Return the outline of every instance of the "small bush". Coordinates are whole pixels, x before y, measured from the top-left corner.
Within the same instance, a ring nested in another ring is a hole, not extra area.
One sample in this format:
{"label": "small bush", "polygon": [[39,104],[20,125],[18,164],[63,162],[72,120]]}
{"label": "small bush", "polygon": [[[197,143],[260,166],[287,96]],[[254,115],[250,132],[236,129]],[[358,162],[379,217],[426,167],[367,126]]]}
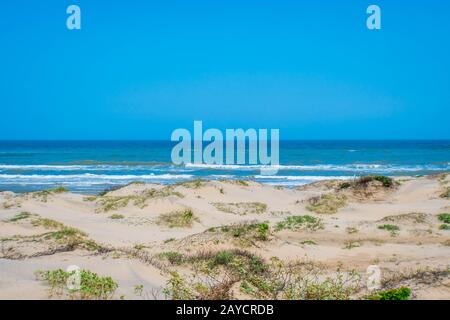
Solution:
{"label": "small bush", "polygon": [[398,288],[379,292],[373,294],[367,297],[368,300],[408,300],[411,294],[411,292],[410,288],[404,287],[400,287],[402,288]]}
{"label": "small bush", "polygon": [[450,230],[450,225],[446,224],[441,224],[443,225],[440,225],[439,229],[442,230]]}
{"label": "small bush", "polygon": [[378,175],[371,175],[367,176],[361,177],[353,183],[357,187],[361,187],[365,188],[370,182],[374,181],[378,181],[382,183],[383,187],[389,188],[394,186],[394,180],[391,178],[386,176]]}
{"label": "small bush", "polygon": [[183,263],[184,259],[182,254],[174,251],[170,251],[168,252],[164,252],[159,254],[158,256],[162,258],[164,258],[168,260],[170,264],[175,265],[179,265]]}
{"label": "small bush", "polygon": [[398,233],[400,229],[398,226],[390,224],[386,224],[378,226],[378,229],[389,231],[391,234],[391,236],[395,236],[399,234]]}
{"label": "small bush", "polygon": [[448,213],[442,213],[438,215],[438,219],[443,222],[449,224],[450,224],[450,214]]}
{"label": "small bush", "polygon": [[88,270],[80,270],[80,288],[68,290],[66,288],[69,277],[73,276],[75,272],[67,272],[61,269],[56,270],[42,271],[35,272],[38,279],[45,281],[50,285],[50,296],[57,295],[61,296],[65,293],[72,299],[93,299],[97,300],[99,299],[104,300],[112,298],[118,286],[116,282],[110,277],[102,277]]}

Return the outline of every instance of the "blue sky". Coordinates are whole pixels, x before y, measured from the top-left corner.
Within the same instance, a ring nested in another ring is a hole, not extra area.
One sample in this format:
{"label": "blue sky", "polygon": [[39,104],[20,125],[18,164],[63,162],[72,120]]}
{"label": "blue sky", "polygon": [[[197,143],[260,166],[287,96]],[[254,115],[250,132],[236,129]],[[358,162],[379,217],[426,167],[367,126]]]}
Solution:
{"label": "blue sky", "polygon": [[[169,139],[172,130],[182,127],[191,129],[194,120],[203,120],[205,127],[228,128],[279,128],[281,139],[450,139],[450,2],[433,0],[425,1],[373,1],[227,0],[141,0],[64,0],[0,1],[0,139]],[[382,10],[382,30],[372,32],[366,28],[366,9],[369,4],[378,4]],[[66,27],[66,7],[71,4],[80,5],[82,13],[82,30],[69,31]]]}

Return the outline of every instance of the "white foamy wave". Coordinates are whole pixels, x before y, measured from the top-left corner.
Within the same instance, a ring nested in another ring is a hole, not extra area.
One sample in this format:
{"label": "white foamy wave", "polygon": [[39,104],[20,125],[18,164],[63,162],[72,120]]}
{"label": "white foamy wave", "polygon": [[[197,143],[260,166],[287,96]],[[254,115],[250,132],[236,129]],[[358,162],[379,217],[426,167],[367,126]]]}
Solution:
{"label": "white foamy wave", "polygon": [[216,164],[203,164],[189,163],[185,165],[188,168],[205,169],[228,170],[254,170],[275,169],[279,171],[333,171],[356,172],[375,172],[382,173],[405,172],[432,171],[437,171],[450,170],[450,165],[405,165],[399,166],[393,165],[371,164],[357,164],[337,165],[331,164],[309,165],[238,165]]}
{"label": "white foamy wave", "polygon": [[153,174],[145,175],[101,175],[93,174],[85,173],[87,174],[71,175],[22,175],[4,174],[0,174],[0,183],[5,182],[15,182],[20,183],[24,181],[44,182],[48,181],[59,182],[88,181],[96,182],[97,181],[120,181],[151,180],[173,180],[192,179],[193,177],[192,175],[182,174],[178,175],[170,174],[165,174],[157,175]]}
{"label": "white foamy wave", "polygon": [[296,181],[294,180],[303,181],[307,181],[311,182],[315,181],[332,180],[345,180],[354,178],[354,176],[279,176],[275,175],[271,176],[261,175],[257,175],[252,177],[255,179],[270,180],[291,180]]}

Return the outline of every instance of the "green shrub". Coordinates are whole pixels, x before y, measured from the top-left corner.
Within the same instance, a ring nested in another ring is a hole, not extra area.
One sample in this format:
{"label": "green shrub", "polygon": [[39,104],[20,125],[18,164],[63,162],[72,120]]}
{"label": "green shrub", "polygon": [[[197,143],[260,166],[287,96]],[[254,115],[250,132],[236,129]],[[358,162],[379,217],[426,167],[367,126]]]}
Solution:
{"label": "green shrub", "polygon": [[109,218],[114,220],[119,219],[123,219],[124,217],[124,215],[120,214],[112,214]]}
{"label": "green shrub", "polygon": [[61,269],[56,270],[42,271],[36,272],[38,279],[45,281],[50,285],[50,296],[55,295],[64,295],[64,292],[68,294],[69,298],[82,299],[100,299],[104,300],[112,298],[118,286],[118,284],[110,277],[102,277],[88,270],[80,270],[80,288],[68,290],[66,287],[70,276],[74,275],[75,271],[71,272],[67,272]]}
{"label": "green shrub", "polygon": [[386,224],[378,226],[378,229],[389,231],[391,234],[391,236],[395,236],[399,234],[398,233],[400,229],[398,226],[390,224]]}
{"label": "green shrub", "polygon": [[450,214],[448,213],[442,213],[438,215],[438,219],[443,222],[449,224],[450,224]]}
{"label": "green shrub", "polygon": [[159,254],[158,256],[164,258],[166,258],[169,262],[170,264],[175,265],[179,265],[183,263],[184,259],[182,254],[174,251],[170,251],[168,252],[164,252]]}
{"label": "green shrub", "polygon": [[410,288],[404,287],[400,287],[402,288],[398,288],[379,292],[373,294],[367,297],[368,300],[408,300],[411,294],[411,292]]}

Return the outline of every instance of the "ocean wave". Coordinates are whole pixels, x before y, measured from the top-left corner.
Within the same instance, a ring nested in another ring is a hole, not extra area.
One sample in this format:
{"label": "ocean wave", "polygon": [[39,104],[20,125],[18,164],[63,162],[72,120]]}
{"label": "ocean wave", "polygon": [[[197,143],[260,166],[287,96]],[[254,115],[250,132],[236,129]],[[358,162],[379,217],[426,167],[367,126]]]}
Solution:
{"label": "ocean wave", "polygon": [[228,170],[254,170],[275,169],[279,171],[333,171],[356,172],[382,172],[386,173],[401,172],[435,171],[450,170],[450,164],[442,165],[400,165],[366,164],[351,164],[341,165],[329,164],[307,165],[243,165],[213,164],[200,164],[190,163],[185,165],[188,168],[203,169]]}
{"label": "ocean wave", "polygon": [[192,179],[194,175],[180,174],[181,175],[168,174],[154,175],[156,174],[140,175],[101,175],[85,173],[86,174],[68,175],[35,175],[37,174],[28,175],[0,174],[0,181],[15,181],[20,182],[20,180],[38,180],[43,181],[48,180],[57,181],[55,180],[62,181],[85,180],[153,180],[169,180]]}
{"label": "ocean wave", "polygon": [[268,180],[291,180],[296,181],[294,180],[303,181],[307,181],[311,182],[315,181],[332,180],[345,180],[354,178],[354,176],[279,176],[275,175],[271,176],[261,175],[256,175],[256,176],[251,177],[255,179]]}

